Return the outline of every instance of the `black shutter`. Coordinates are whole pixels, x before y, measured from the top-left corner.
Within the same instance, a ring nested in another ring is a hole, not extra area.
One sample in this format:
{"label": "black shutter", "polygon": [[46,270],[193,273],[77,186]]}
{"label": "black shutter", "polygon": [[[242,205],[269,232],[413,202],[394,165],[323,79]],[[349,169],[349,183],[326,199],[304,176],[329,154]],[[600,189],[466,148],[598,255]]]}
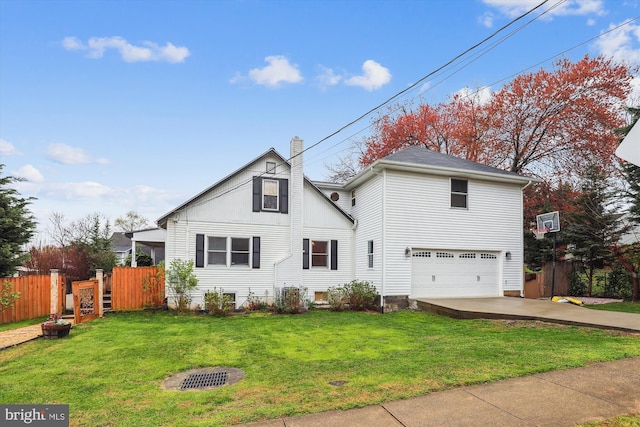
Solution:
{"label": "black shutter", "polygon": [[279,188],[280,208],[280,212],[285,214],[288,213],[288,179],[279,179]]}
{"label": "black shutter", "polygon": [[202,234],[196,234],[196,267],[200,268],[204,267],[204,235]]}
{"label": "black shutter", "polygon": [[253,212],[260,212],[262,207],[262,179],[259,177],[253,177]]}
{"label": "black shutter", "polygon": [[331,240],[331,270],[337,270],[338,268],[338,241],[336,240]]}
{"label": "black shutter", "polygon": [[309,250],[309,239],[303,239],[303,269],[309,269],[309,261],[310,257]]}
{"label": "black shutter", "polygon": [[252,268],[257,269],[261,268],[260,267],[260,237],[253,237],[253,241],[252,264]]}

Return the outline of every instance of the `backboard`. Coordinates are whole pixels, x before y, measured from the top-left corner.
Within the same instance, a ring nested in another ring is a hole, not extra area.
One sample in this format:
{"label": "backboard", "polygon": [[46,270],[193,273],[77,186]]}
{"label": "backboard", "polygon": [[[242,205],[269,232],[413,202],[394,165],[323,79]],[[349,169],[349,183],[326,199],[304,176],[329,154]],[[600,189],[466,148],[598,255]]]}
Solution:
{"label": "backboard", "polygon": [[560,223],[559,214],[558,210],[553,212],[546,213],[537,215],[537,229],[546,229],[550,232],[560,232]]}

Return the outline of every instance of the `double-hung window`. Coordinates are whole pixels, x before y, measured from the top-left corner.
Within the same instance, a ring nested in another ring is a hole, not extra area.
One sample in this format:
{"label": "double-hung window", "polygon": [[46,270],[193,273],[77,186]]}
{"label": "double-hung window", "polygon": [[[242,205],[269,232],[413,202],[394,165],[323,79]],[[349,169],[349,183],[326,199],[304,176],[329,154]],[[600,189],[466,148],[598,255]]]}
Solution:
{"label": "double-hung window", "polygon": [[451,178],[451,207],[460,208],[468,208],[468,181],[463,179],[457,179]]}
{"label": "double-hung window", "polygon": [[367,254],[368,264],[368,268],[373,268],[373,255],[374,251],[373,246],[373,240],[369,240],[367,243]]}
{"label": "double-hung window", "polygon": [[227,237],[213,237],[209,236],[208,240],[207,265],[227,265]]}
{"label": "double-hung window", "polygon": [[279,211],[279,181],[277,180],[264,179],[262,182],[263,186],[262,193],[263,196],[262,207],[263,210]]}
{"label": "double-hung window", "polygon": [[312,267],[328,267],[328,241],[311,241],[312,251]]}
{"label": "double-hung window", "polygon": [[231,265],[249,265],[250,244],[248,238],[231,238]]}

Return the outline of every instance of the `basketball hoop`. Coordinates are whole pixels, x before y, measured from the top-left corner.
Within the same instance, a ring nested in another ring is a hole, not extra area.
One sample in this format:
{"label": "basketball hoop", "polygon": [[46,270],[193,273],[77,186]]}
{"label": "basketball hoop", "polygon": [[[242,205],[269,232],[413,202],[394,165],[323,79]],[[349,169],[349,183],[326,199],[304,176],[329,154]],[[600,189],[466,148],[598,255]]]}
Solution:
{"label": "basketball hoop", "polygon": [[531,230],[537,240],[540,240],[544,238],[545,234],[549,232],[549,229],[547,228],[536,228]]}

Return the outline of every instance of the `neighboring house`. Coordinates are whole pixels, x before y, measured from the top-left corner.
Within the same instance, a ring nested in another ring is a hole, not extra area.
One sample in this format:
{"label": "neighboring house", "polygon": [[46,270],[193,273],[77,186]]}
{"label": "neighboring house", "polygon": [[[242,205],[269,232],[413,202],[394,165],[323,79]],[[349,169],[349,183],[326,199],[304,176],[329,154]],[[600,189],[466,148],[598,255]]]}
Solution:
{"label": "neighboring house", "polygon": [[[165,250],[166,230],[161,228],[149,228],[125,233],[126,237],[130,239],[130,250],[135,250],[136,246],[145,253],[150,256],[153,262],[153,266],[165,260]],[[136,259],[131,259],[132,267],[136,267]]]}
{"label": "neighboring house", "polygon": [[110,238],[111,245],[114,252],[116,256],[117,265],[124,265],[125,260],[131,252],[131,240],[122,232],[114,232]]}
{"label": "neighboring house", "polygon": [[371,282],[381,295],[385,306],[406,306],[411,298],[521,296],[523,291],[523,228],[522,189],[538,180],[417,147],[407,148],[375,162],[344,185],[311,181],[303,175],[303,142],[296,137],[292,141],[289,161],[271,149],[160,218],[157,225],[167,230],[166,253],[167,266],[174,259],[193,260],[200,290],[193,296],[193,304],[203,304],[204,293],[215,288],[234,295],[237,308],[241,306],[250,294],[272,297],[276,288],[305,286],[310,298],[322,302],[328,288],[358,279]]}
{"label": "neighboring house", "polygon": [[[166,230],[159,228],[148,229],[129,232],[114,232],[110,238],[111,243],[113,250],[116,255],[116,260],[118,265],[124,265],[127,258],[136,248],[150,256],[153,261],[154,265],[164,260],[164,254]],[[136,267],[135,259],[131,259],[132,267]]]}

